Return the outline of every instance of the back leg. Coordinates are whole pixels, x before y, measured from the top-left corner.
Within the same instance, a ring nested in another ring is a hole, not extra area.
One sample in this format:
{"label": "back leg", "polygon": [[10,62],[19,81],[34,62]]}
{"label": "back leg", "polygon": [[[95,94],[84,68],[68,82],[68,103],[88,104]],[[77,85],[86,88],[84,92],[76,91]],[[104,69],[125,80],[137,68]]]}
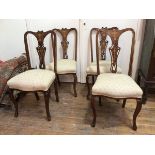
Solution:
{"label": "back leg", "polygon": [[37,100],[38,101],[40,99],[38,93],[36,92],[34,93]]}
{"label": "back leg", "polygon": [[14,117],[18,117],[18,103],[16,101],[14,96],[13,91],[12,89],[9,89],[9,94],[10,98],[13,103],[15,108],[15,112]]}
{"label": "back leg", "polygon": [[126,104],[126,99],[123,99],[122,109],[123,108],[124,108]]}

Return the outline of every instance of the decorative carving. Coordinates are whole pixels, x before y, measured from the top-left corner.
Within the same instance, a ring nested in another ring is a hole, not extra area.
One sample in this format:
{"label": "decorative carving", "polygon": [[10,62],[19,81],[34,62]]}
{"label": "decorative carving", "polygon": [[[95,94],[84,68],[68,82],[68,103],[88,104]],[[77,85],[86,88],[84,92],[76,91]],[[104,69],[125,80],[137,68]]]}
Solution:
{"label": "decorative carving", "polygon": [[37,33],[38,47],[36,47],[39,57],[40,62],[39,67],[40,68],[42,69],[45,68],[45,57],[46,47],[44,47],[44,42],[43,44],[44,38],[43,34],[44,35],[43,31],[38,31]]}
{"label": "decorative carving", "polygon": [[[30,34],[34,35],[36,38],[38,42],[38,47],[36,47],[37,52],[39,57],[39,68],[41,69],[45,69],[45,59],[46,47],[44,47],[44,40],[47,35],[50,34],[53,36],[54,36],[54,41],[56,38],[55,33],[51,30],[46,32],[40,31],[37,32],[27,31],[24,36],[25,48],[28,60],[28,65],[30,69],[31,67],[29,53],[28,45],[27,40],[27,35]],[[51,44],[54,46],[53,49],[54,51],[55,49],[55,44]]]}
{"label": "decorative carving", "polygon": [[132,71],[133,54],[134,52],[135,37],[135,33],[133,29],[132,28],[128,28],[120,30],[116,27],[112,27],[112,28],[107,29],[107,35],[109,35],[111,39],[112,43],[111,48],[110,46],[109,50],[111,57],[111,67],[110,69],[112,73],[116,73],[117,71],[117,62],[118,56],[120,52],[120,48],[121,49],[118,44],[119,39],[122,34],[123,33],[129,31],[131,31],[133,35],[132,40],[131,50],[130,61],[129,66],[129,70],[128,74],[131,75]]}
{"label": "decorative carving", "polygon": [[68,28],[63,28],[61,29],[54,29],[54,30],[59,32],[61,34],[62,38],[61,44],[63,51],[63,59],[68,59],[67,51],[69,43],[67,40],[68,34],[72,31],[74,30],[76,33],[76,39],[75,52],[75,56],[77,52],[77,30],[74,28],[66,29]]}
{"label": "decorative carving", "polygon": [[109,47],[109,51],[111,56],[111,67],[110,69],[112,73],[116,73],[117,71],[117,59],[120,51],[120,47],[118,45],[118,41],[121,34],[119,29],[116,27],[114,27],[110,29],[109,28],[108,33],[112,41],[112,44],[110,48]]}
{"label": "decorative carving", "polygon": [[106,40],[107,36],[107,28],[103,28],[103,26],[100,30],[99,28],[99,33],[101,37],[100,44],[100,59],[102,60],[106,60],[106,52],[108,41]]}
{"label": "decorative carving", "polygon": [[[106,52],[108,41],[106,40],[107,36],[107,28],[103,28],[103,26],[101,29],[97,28],[92,28],[90,32],[90,36],[91,50],[91,60],[93,63],[93,50],[92,35],[93,31],[97,32],[96,33],[96,36],[98,32],[98,35],[96,39],[96,47],[97,51],[96,52],[98,53],[96,53],[100,60],[106,60]],[[99,46],[98,43],[98,39],[99,41]]]}

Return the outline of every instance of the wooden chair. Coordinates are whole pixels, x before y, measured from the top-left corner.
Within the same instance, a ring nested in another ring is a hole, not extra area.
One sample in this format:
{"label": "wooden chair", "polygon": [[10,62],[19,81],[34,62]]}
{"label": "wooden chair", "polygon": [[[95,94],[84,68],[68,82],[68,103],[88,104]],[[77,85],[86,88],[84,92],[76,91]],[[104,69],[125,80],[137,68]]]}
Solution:
{"label": "wooden chair", "polygon": [[[57,52],[55,49],[55,57],[54,62],[50,63],[46,68],[52,70],[54,70],[54,63],[55,61],[56,65],[55,71],[56,75],[59,85],[60,85],[59,75],[73,75],[74,79],[73,86],[74,92],[74,96],[77,97],[76,87],[77,79],[76,71],[77,57],[77,30],[74,28],[66,29],[68,28],[63,28],[61,29],[54,29],[52,30],[56,32],[57,35],[59,33],[61,35],[62,39],[61,44],[63,52],[63,58],[62,58],[58,60],[57,59]],[[73,59],[68,59],[67,51],[69,43],[67,40],[68,34],[72,31],[74,31],[75,37],[75,58]]]}
{"label": "wooden chair", "polygon": [[[112,41],[112,44],[109,50],[111,57],[111,73],[106,73],[100,74],[99,60],[99,56],[97,56],[97,72],[98,76],[96,81],[92,88],[91,105],[93,112],[93,120],[91,124],[92,127],[95,127],[96,121],[96,112],[94,104],[94,97],[99,96],[99,97],[103,96],[108,98],[117,99],[123,99],[123,103],[122,107],[124,108],[127,99],[136,99],[137,103],[137,104],[133,117],[133,130],[137,130],[136,120],[137,116],[139,113],[141,109],[142,105],[142,96],[143,92],[142,90],[137,84],[130,76],[132,75],[132,66],[134,53],[135,37],[135,33],[133,29],[132,28],[128,28],[120,30],[117,28],[112,28],[107,30],[107,36],[108,34]],[[122,34],[127,31],[131,31],[133,36],[132,37],[132,42],[129,67],[128,75],[122,74],[116,74],[117,70],[117,60],[120,50],[120,48],[118,44],[119,39]],[[97,32],[96,39],[98,38],[99,32]],[[98,54],[98,49],[97,52]]]}
{"label": "wooden chair", "polygon": [[[107,33],[106,33],[108,29],[108,28],[105,27],[105,28],[102,27],[101,29],[97,28],[92,28],[90,32],[90,37],[91,53],[91,62],[89,66],[87,67],[86,72],[87,76],[86,77],[86,82],[88,90],[87,99],[89,99],[90,93],[90,88],[89,77],[92,77],[92,82],[94,85],[95,79],[95,78],[97,75],[97,65],[95,60],[94,62],[93,53],[93,45],[92,36],[94,31],[96,35],[98,32],[98,38],[96,40],[96,58],[98,54],[99,58],[99,63],[100,69],[100,73],[109,73],[110,71],[111,61],[106,60],[106,51],[108,42],[107,39]],[[122,72],[120,67],[118,67],[117,72],[120,73]],[[101,104],[101,97],[99,100],[100,106]],[[97,53],[97,51],[98,49],[99,53]]]}
{"label": "wooden chair", "polygon": [[[17,117],[18,115],[18,104],[15,99],[14,94],[13,95],[14,90],[18,90],[24,92],[33,92],[35,95],[37,100],[39,100],[39,96],[38,96],[37,92],[42,92],[44,95],[46,112],[47,116],[47,120],[50,121],[51,119],[50,113],[49,110],[49,106],[50,88],[52,83],[54,82],[56,99],[58,102],[59,98],[58,99],[57,83],[55,78],[55,74],[53,71],[45,70],[45,59],[44,61],[46,51],[46,47],[44,47],[44,41],[45,37],[49,34],[51,35],[54,41],[53,51],[54,49],[55,51],[56,39],[56,34],[52,31],[43,32],[43,31],[34,32],[30,31],[27,31],[24,35],[24,40],[26,53],[28,64],[28,70],[10,79],[7,83],[8,84],[10,93],[10,97],[15,107],[15,115],[13,116]],[[39,57],[39,69],[33,69],[31,66],[30,55],[29,51],[27,38],[28,34],[34,35],[36,38],[38,42],[38,47],[36,47],[37,52]]]}

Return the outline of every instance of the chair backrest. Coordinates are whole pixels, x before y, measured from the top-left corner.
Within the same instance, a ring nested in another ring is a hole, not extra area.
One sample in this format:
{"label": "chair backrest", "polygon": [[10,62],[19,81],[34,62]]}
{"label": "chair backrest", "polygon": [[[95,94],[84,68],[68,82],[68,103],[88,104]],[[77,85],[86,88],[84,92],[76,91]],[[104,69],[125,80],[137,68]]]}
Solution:
{"label": "chair backrest", "polygon": [[[28,40],[27,38],[28,34],[31,34],[35,36],[37,40],[38,44],[38,46],[36,48],[37,54],[38,52],[39,60],[39,68],[41,69],[45,69],[45,59],[46,47],[44,47],[44,40],[47,35],[50,34],[52,38],[52,47],[54,52],[56,49],[56,35],[54,31],[50,30],[45,32],[41,31],[35,32],[31,31],[27,31],[24,35],[24,40],[26,53],[28,64],[28,68],[31,69],[32,69],[31,65],[30,56],[28,45]],[[54,68],[56,68],[55,65],[54,63]]]}
{"label": "chair backrest", "polygon": [[102,27],[101,29],[97,28],[92,28],[90,32],[90,37],[91,53],[91,62],[95,61],[93,59],[93,45],[92,36],[94,31],[96,35],[98,32],[98,39],[97,37],[95,44],[96,45],[96,49],[99,49],[95,51],[99,51],[98,52],[98,53],[96,52],[96,57],[97,55],[99,56],[99,60],[106,60],[106,52],[108,41],[106,40],[107,36],[106,29],[107,29],[106,27],[104,28]]}
{"label": "chair backrest", "polygon": [[[135,38],[135,31],[131,28],[127,28],[119,30],[117,27],[114,27],[106,29],[106,32],[107,34],[110,38],[112,42],[111,48],[110,46],[109,49],[110,54],[111,58],[111,65],[110,70],[112,73],[116,73],[117,71],[117,62],[118,56],[120,52],[120,48],[118,43],[119,41],[120,36],[124,33],[128,31],[131,31],[132,33],[132,40],[131,49],[129,65],[128,75],[131,76],[132,74],[132,68],[134,52]],[[99,61],[99,51],[100,50],[96,49],[97,53],[97,72],[98,76],[100,74]],[[96,41],[98,38],[99,32],[97,32],[96,37]],[[98,43],[97,40],[96,42]]]}
{"label": "chair backrest", "polygon": [[[69,41],[67,40],[68,34],[72,31],[76,32],[74,33],[75,35],[75,60],[77,60],[77,29],[75,28],[66,29],[68,28],[64,28],[60,29],[53,29],[54,33],[55,31],[57,35],[57,32],[61,35],[62,39],[61,44],[63,52],[63,59],[68,59],[68,54],[67,53],[69,42]],[[57,58],[57,53],[56,55],[56,60]]]}

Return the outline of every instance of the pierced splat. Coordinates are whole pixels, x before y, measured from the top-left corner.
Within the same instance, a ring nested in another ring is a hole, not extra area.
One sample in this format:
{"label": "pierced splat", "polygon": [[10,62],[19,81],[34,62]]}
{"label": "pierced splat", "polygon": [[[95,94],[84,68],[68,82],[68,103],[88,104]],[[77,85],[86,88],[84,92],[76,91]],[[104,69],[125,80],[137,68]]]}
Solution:
{"label": "pierced splat", "polygon": [[97,56],[99,53],[99,59],[102,60],[106,60],[106,52],[108,41],[106,40],[107,36],[107,28],[103,28],[103,26],[101,29],[97,28],[92,28],[90,32],[90,36],[91,52],[91,60],[93,63],[93,50],[92,35],[94,30],[97,36],[96,41],[96,46],[97,52],[96,50],[97,54],[96,52]]}
{"label": "pierced splat", "polygon": [[60,33],[62,37],[61,45],[63,50],[63,59],[68,59],[67,51],[68,49],[69,42],[67,40],[68,34],[72,31],[74,30],[76,33],[76,39],[75,50],[75,54],[76,56],[77,48],[77,30],[74,28],[66,29],[68,28],[63,28],[61,29],[54,29],[54,31],[56,31]]}
{"label": "pierced splat", "polygon": [[[29,53],[28,45],[27,40],[27,35],[30,34],[34,35],[36,38],[38,42],[38,47],[36,47],[37,52],[39,57],[39,68],[41,69],[45,69],[45,59],[46,47],[44,47],[44,40],[47,35],[50,34],[55,37],[53,38],[56,39],[55,33],[51,30],[46,32],[40,31],[37,32],[27,31],[24,36],[25,48],[28,60],[28,65],[30,70],[31,68]],[[54,46],[53,49],[54,51],[55,49],[55,45],[52,46]]]}
{"label": "pierced splat", "polygon": [[118,44],[120,36],[122,35],[122,33],[129,31],[131,31],[133,35],[132,39],[131,52],[130,59],[129,70],[128,74],[131,75],[132,71],[133,54],[134,52],[135,37],[135,33],[133,29],[132,28],[128,28],[120,30],[116,27],[111,27],[113,28],[109,28],[107,31],[107,35],[109,35],[111,39],[112,43],[111,48],[110,46],[109,50],[111,57],[111,67],[110,69],[112,73],[116,73],[117,71],[117,62],[118,56],[120,52],[120,48],[121,49]]}
{"label": "pierced splat", "polygon": [[107,28],[103,28],[99,29],[99,31],[101,33],[99,33],[101,37],[100,44],[100,59],[102,60],[106,60],[106,52],[108,41],[106,40],[107,36]]}
{"label": "pierced splat", "polygon": [[44,42],[43,44],[44,38],[44,36],[43,31],[38,31],[37,33],[38,47],[36,47],[37,52],[38,52],[40,64],[39,63],[39,68],[43,69],[44,67],[45,69],[45,57],[46,47],[44,47]]}

